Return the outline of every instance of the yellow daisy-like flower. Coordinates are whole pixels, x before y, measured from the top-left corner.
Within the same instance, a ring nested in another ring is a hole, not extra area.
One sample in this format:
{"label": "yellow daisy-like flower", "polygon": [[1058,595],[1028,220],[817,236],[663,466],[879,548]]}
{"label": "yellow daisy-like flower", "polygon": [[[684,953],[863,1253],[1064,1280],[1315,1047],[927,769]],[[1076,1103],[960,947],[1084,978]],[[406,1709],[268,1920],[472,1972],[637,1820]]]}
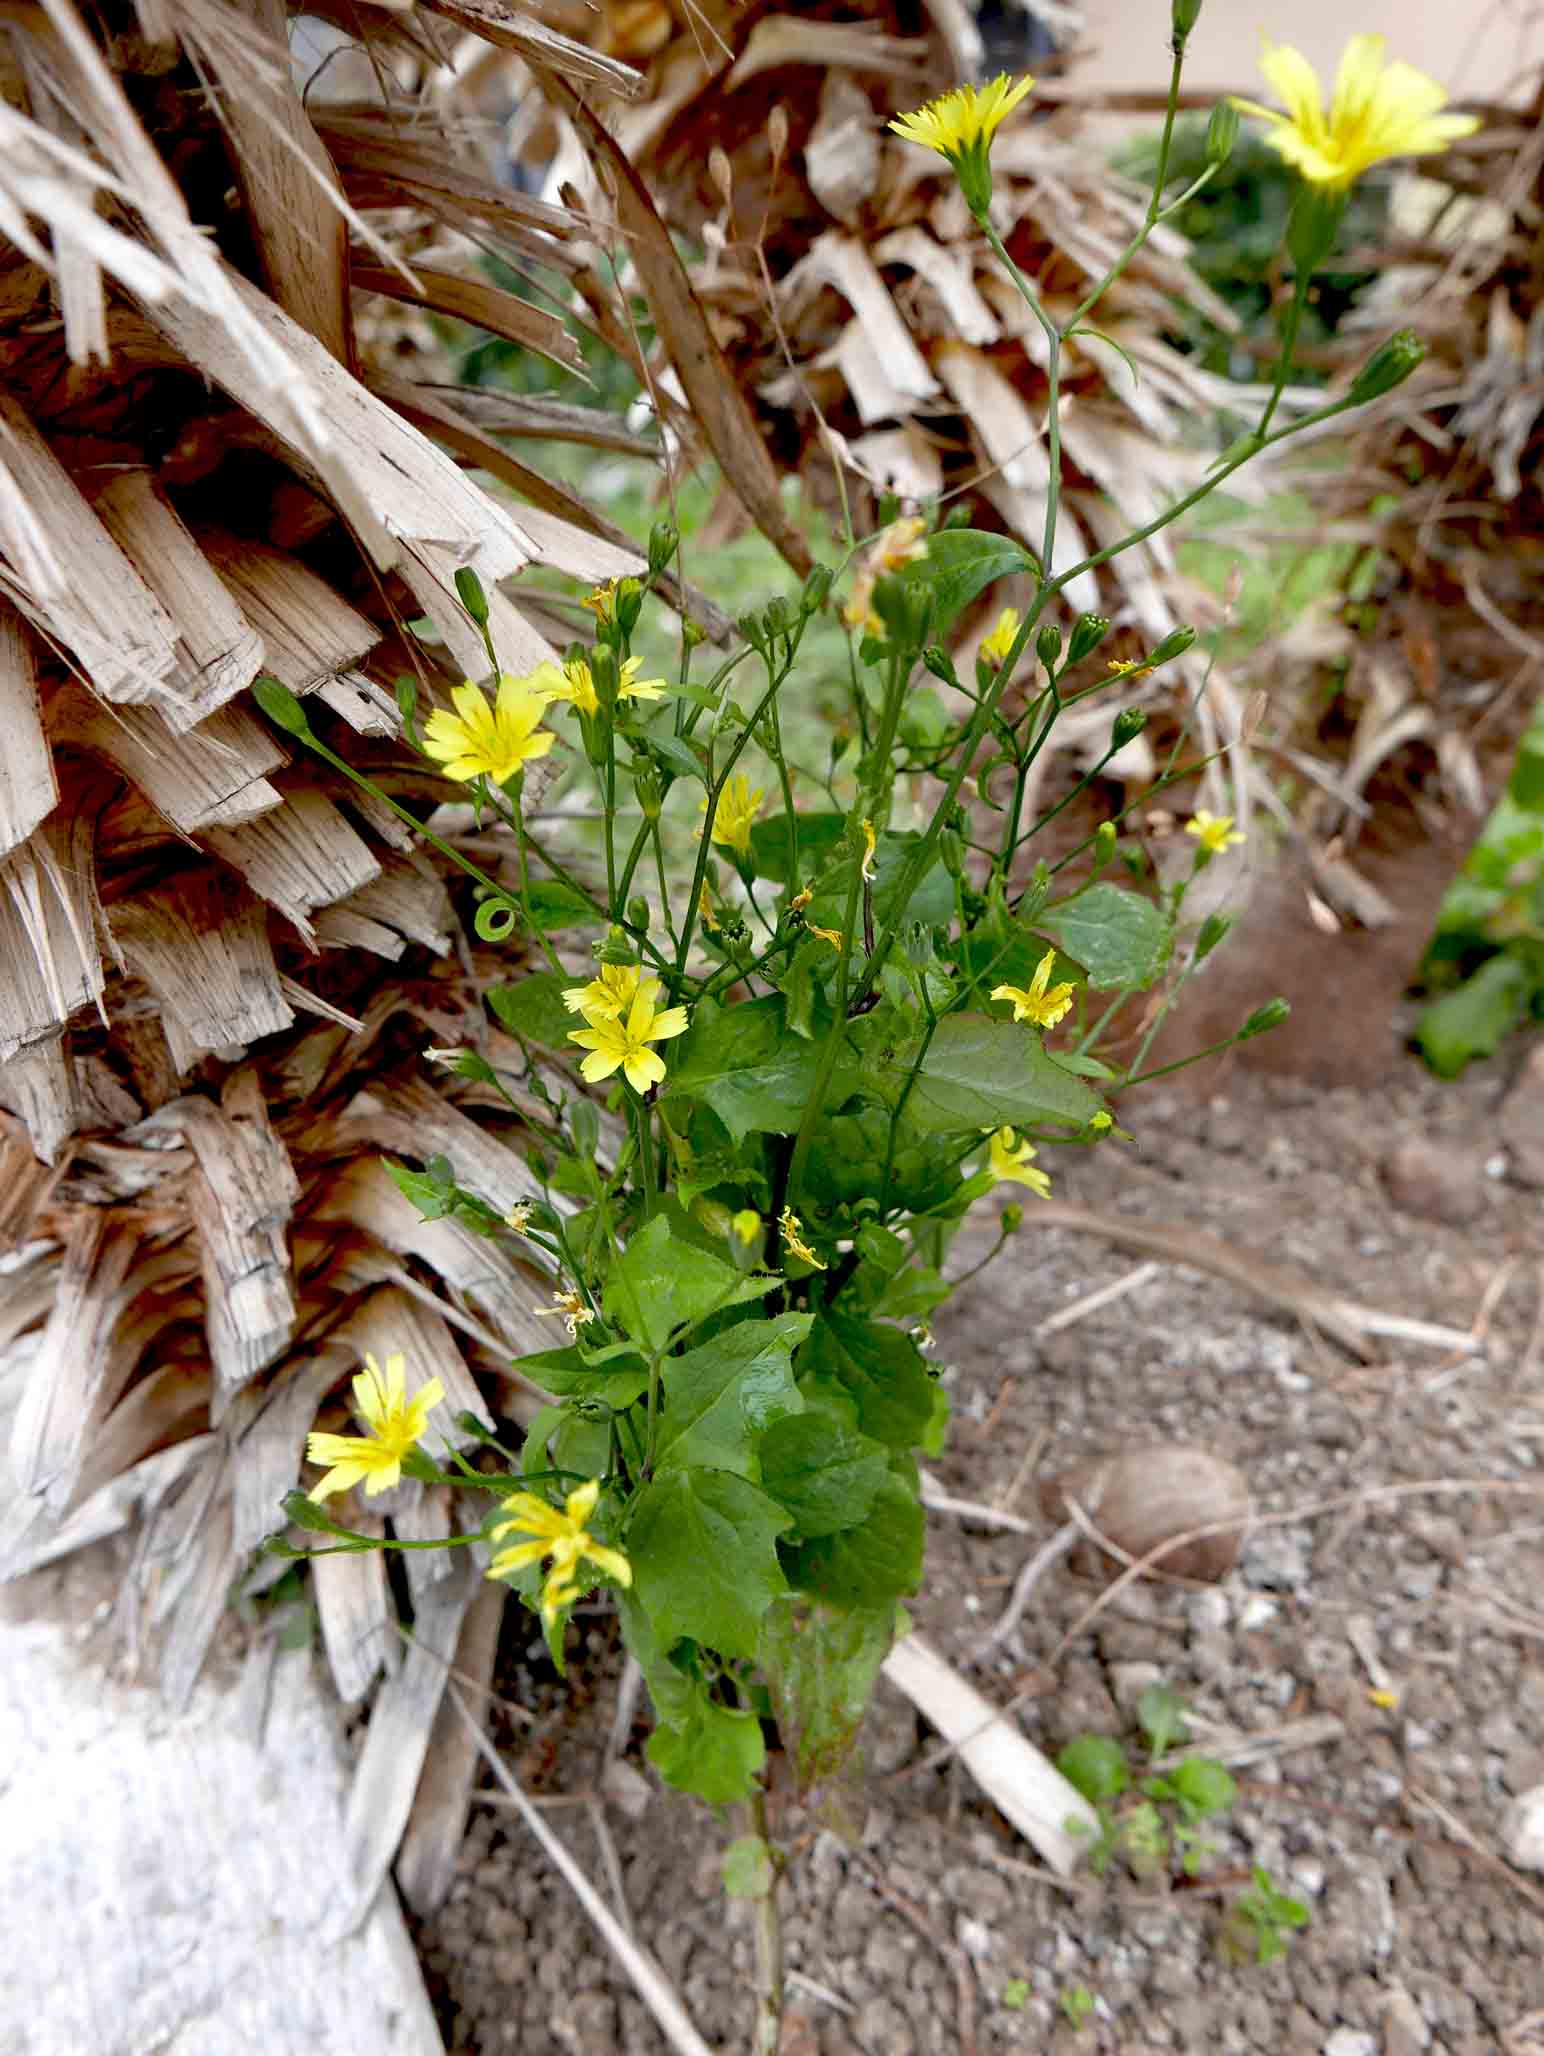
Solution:
{"label": "yellow daisy-like flower", "polygon": [[[441,764],[447,777],[465,782],[485,775],[500,785],[528,761],[545,756],[557,738],[539,725],[551,694],[534,680],[541,672],[524,679],[501,673],[495,701],[491,704],[481,688],[469,682],[451,690],[454,713],[439,709],[430,714],[424,726],[424,753]],[[557,670],[549,664],[541,670]]]}
{"label": "yellow daisy-like flower", "polygon": [[878,578],[894,574],[906,564],[923,559],[927,554],[926,521],[920,517],[904,517],[890,524],[878,537],[866,556],[856,578],[852,593],[844,609],[843,619],[850,628],[863,628],[875,635],[883,633],[883,623],[872,607],[873,590]]}
{"label": "yellow daisy-like flower", "polygon": [[[751,830],[765,796],[764,789],[751,787],[746,774],[736,773],[730,777],[718,798],[710,830],[710,841],[730,848],[743,858],[749,858]],[[701,811],[706,812],[707,804],[704,800]]]}
{"label": "yellow daisy-like flower", "polygon": [[665,1061],[649,1044],[682,1034],[689,1023],[684,1005],[657,1011],[651,995],[640,988],[626,1017],[591,1018],[589,1027],[571,1033],[568,1039],[591,1052],[582,1060],[581,1073],[588,1082],[597,1083],[621,1068],[629,1085],[641,1095],[666,1077]]}
{"label": "yellow daisy-like flower", "polygon": [[1245,99],[1235,99],[1235,106],[1272,124],[1265,140],[1312,185],[1343,192],[1367,169],[1384,160],[1435,153],[1481,126],[1476,117],[1441,112],[1449,96],[1438,82],[1403,61],[1384,63],[1385,39],[1372,33],[1352,36],[1340,61],[1330,106],[1326,114],[1319,80],[1307,59],[1293,47],[1266,42],[1259,68],[1285,105],[1285,113]]}
{"label": "yellow daisy-like flower", "polygon": [[498,1578],[550,1557],[552,1563],[543,1587],[541,1610],[544,1626],[550,1629],[560,1612],[579,1592],[581,1563],[587,1561],[625,1588],[632,1585],[632,1568],[625,1554],[596,1542],[585,1526],[597,1503],[602,1485],[594,1478],[570,1493],[561,1511],[531,1492],[517,1491],[502,1503],[504,1518],[490,1529],[490,1539],[497,1542],[510,1535],[524,1534],[535,1538],[501,1549],[492,1557],[488,1576]]}
{"label": "yellow daisy-like flower", "polygon": [[600,1020],[613,1019],[627,1012],[641,992],[650,1002],[657,999],[662,989],[660,981],[653,976],[644,974],[641,965],[622,965],[602,964],[596,978],[583,986],[568,988],[562,994],[563,1004],[569,1012],[582,1015],[591,1025]]}
{"label": "yellow daisy-like flower", "polygon": [[1000,613],[995,627],[980,645],[979,654],[982,659],[995,667],[999,667],[1006,661],[1021,624],[1021,615],[1014,608],[1004,608]]}
{"label": "yellow daisy-like flower", "polygon": [[809,933],[827,942],[840,953],[846,948],[846,939],[839,931],[810,924]]}
{"label": "yellow daisy-like flower", "polygon": [[1030,1022],[1043,1029],[1054,1028],[1072,1008],[1075,990],[1071,983],[1063,982],[1047,989],[1056,951],[1051,948],[1041,959],[1026,990],[1003,983],[993,990],[991,996],[994,1000],[1004,999],[1012,1002],[1015,1022]]}
{"label": "yellow daisy-like flower", "polygon": [[570,1340],[577,1340],[579,1328],[595,1318],[594,1311],[576,1290],[565,1289],[554,1291],[555,1306],[536,1309],[537,1317],[563,1317]]}
{"label": "yellow daisy-like flower", "polygon": [[785,1247],[788,1253],[817,1270],[825,1270],[829,1267],[803,1239],[800,1218],[786,1205],[778,1219]]}
{"label": "yellow daisy-like flower", "polygon": [[1196,838],[1201,851],[1209,856],[1221,854],[1228,848],[1246,842],[1246,835],[1234,828],[1232,815],[1215,816],[1205,809],[1198,809],[1194,816],[1184,824],[1184,832]]}
{"label": "yellow daisy-like flower", "polygon": [[982,86],[966,85],[938,97],[921,108],[891,120],[887,126],[904,139],[930,149],[954,162],[986,146],[1002,121],[1032,90],[1036,80],[1027,74],[1015,82],[1005,73]]}
{"label": "yellow daisy-like flower", "polygon": [[443,1384],[437,1377],[425,1381],[409,1400],[406,1391],[406,1358],[401,1353],[389,1354],[384,1372],[372,1354],[366,1354],[364,1370],[352,1379],[355,1408],[370,1432],[362,1437],[314,1431],[307,1438],[306,1458],[313,1464],[331,1466],[308,1496],[317,1503],[362,1481],[367,1496],[375,1495],[399,1483],[403,1457],[415,1447],[426,1430],[428,1412],[445,1397]]}
{"label": "yellow daisy-like flower", "polygon": [[1002,1127],[992,1133],[989,1146],[989,1169],[996,1180],[1020,1183],[1042,1197],[1048,1197],[1051,1189],[1049,1174],[1034,1167],[1037,1151],[1027,1140],[1019,1141],[1012,1127]]}
{"label": "yellow daisy-like flower", "polygon": [[865,818],[861,824],[865,847],[861,867],[861,876],[866,883],[873,883],[877,875],[875,860],[877,841],[876,833],[871,821]]}
{"label": "yellow daisy-like flower", "polygon": [[[552,697],[571,703],[583,716],[594,717],[601,709],[589,662],[583,659],[576,659],[564,665],[561,675],[563,683]],[[666,689],[663,679],[641,680],[636,676],[642,665],[642,658],[630,657],[621,664],[617,700],[657,700],[665,697]]]}

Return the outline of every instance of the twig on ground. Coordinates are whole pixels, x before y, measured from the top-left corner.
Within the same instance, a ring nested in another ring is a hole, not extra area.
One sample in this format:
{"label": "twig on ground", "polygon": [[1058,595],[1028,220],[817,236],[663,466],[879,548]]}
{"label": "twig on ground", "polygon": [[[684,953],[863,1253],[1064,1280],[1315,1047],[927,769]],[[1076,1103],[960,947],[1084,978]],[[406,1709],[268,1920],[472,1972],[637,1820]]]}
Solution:
{"label": "twig on ground", "polygon": [[790,1969],[786,1973],[786,1983],[790,1989],[801,1991],[849,2017],[857,2011],[856,2005],[824,1984],[797,1970]]}
{"label": "twig on ground", "polygon": [[1017,1628],[1036,1586],[1045,1573],[1066,1555],[1079,1538],[1080,1528],[1077,1522],[1069,1520],[1060,1527],[1028,1559],[1018,1575],[1009,1602],[996,1624],[978,1643],[970,1653],[969,1661],[979,1664]]}
{"label": "twig on ground", "polygon": [[1515,1375],[1514,1384],[1518,1389],[1525,1388],[1540,1369],[1544,1367],[1544,1260],[1540,1260],[1537,1272],[1537,1304],[1534,1325]]}
{"label": "twig on ground", "polygon": [[596,1838],[602,1863],[618,1916],[629,1933],[633,1933],[633,1923],[626,1897],[624,1880],[619,1855],[607,1821],[604,1804],[598,1795],[590,1794],[587,1809]]}
{"label": "twig on ground", "polygon": [[992,1503],[998,1514],[1009,1511],[1023,1486],[1038,1464],[1050,1439],[1050,1430],[1042,1427],[1031,1439],[1009,1483],[993,1495]]}
{"label": "twig on ground", "polygon": [[624,1755],[636,1713],[643,1682],[642,1670],[635,1657],[630,1652],[625,1659],[617,1691],[617,1701],[606,1745],[606,1757],[610,1760]]}
{"label": "twig on ground", "polygon": [[[1161,1771],[1192,1757],[1202,1757],[1230,1768],[1243,1768],[1271,1758],[1333,1743],[1345,1735],[1345,1723],[1334,1714],[1319,1714],[1284,1723],[1276,1729],[1255,1733],[1220,1730],[1208,1732],[1203,1740],[1153,1760],[1152,1768]],[[1197,1717],[1190,1715],[1191,1724],[1199,1724]]]}
{"label": "twig on ground", "polygon": [[944,1493],[925,1472],[922,1476],[922,1496],[925,1507],[932,1512],[952,1515],[963,1520],[975,1520],[986,1526],[1021,1534],[1035,1533],[1038,1523],[982,1502],[960,1500]]}
{"label": "twig on ground", "polygon": [[1039,1323],[1035,1331],[1037,1338],[1046,1338],[1072,1325],[1141,1286],[1159,1274],[1162,1267],[1158,1262],[1149,1260],[1058,1310]]}
{"label": "twig on ground", "polygon": [[1540,1911],[1544,1913],[1544,1890],[1533,1884],[1502,1857],[1488,1848],[1461,1819],[1423,1789],[1408,1781],[1404,1785],[1404,1799],[1427,1809],[1441,1824],[1450,1840],[1467,1850],[1486,1868],[1496,1873]]}
{"label": "twig on ground", "polygon": [[864,1876],[875,1894],[898,1912],[917,1933],[934,1948],[950,1967],[956,1980],[958,2045],[962,2056],[977,2056],[976,1990],[971,1966],[963,1950],[937,1933],[922,1910],[888,1884],[862,1856],[853,1853],[848,1859]]}
{"label": "twig on ground", "polygon": [[475,1735],[479,1752],[550,1860],[571,1887],[584,1910],[616,1956],[678,2056],[711,2056],[711,2051],[690,2020],[679,1997],[651,1956],[636,1943],[614,1916],[563,1842],[555,1835],[514,1778],[479,1725],[472,1718],[457,1687],[447,1685],[448,1696]]}

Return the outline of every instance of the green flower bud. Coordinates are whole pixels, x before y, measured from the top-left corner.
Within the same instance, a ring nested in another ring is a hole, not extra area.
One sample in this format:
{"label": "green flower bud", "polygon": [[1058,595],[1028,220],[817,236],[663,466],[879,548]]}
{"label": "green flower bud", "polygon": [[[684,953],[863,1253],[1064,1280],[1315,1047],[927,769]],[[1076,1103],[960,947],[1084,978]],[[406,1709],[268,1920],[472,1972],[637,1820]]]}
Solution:
{"label": "green flower bud", "polygon": [[1006,1237],[1016,1233],[1022,1224],[1024,1210],[1020,1204],[1011,1203],[1002,1209],[999,1219],[1001,1232]]}
{"label": "green flower bud", "polygon": [[953,878],[961,877],[964,866],[964,849],[961,835],[950,827],[941,833],[938,846],[940,859],[948,875]]}
{"label": "green flower bud", "polygon": [[958,499],[952,502],[937,524],[938,532],[971,528],[974,522],[975,512],[969,499]]}
{"label": "green flower bud", "polygon": [[1021,899],[1017,912],[1019,922],[1026,925],[1033,922],[1049,897],[1052,880],[1048,864],[1042,859],[1035,866],[1029,883]]}
{"label": "green flower bud", "polygon": [[900,503],[896,493],[888,490],[881,494],[878,506],[878,524],[881,529],[888,528],[900,517]]}
{"label": "green flower bud", "polygon": [[1093,849],[1094,861],[1101,866],[1108,864],[1114,856],[1117,839],[1117,830],[1114,821],[1106,820],[1100,824],[1095,834]]}
{"label": "green flower bud", "polygon": [[1142,708],[1127,708],[1118,713],[1112,724],[1110,748],[1112,753],[1125,747],[1141,734],[1147,723],[1147,714]]}
{"label": "green flower bud", "polygon": [[1227,162],[1236,144],[1240,128],[1240,114],[1233,102],[1225,99],[1216,103],[1209,118],[1205,141],[1205,155],[1207,164],[1221,166]]}
{"label": "green flower bud", "polygon": [[935,960],[935,942],[933,930],[924,922],[914,921],[906,925],[903,938],[903,946],[909,962],[918,970],[926,970]]}
{"label": "green flower bud", "polygon": [[1111,624],[1107,618],[1094,614],[1082,614],[1074,624],[1070,636],[1067,660],[1069,666],[1080,662],[1092,653],[1109,633]]}
{"label": "green flower bud", "polygon": [[1146,660],[1147,668],[1153,669],[1183,654],[1193,646],[1197,638],[1196,630],[1189,626],[1182,626],[1170,632],[1149,654]]}
{"label": "green flower bud", "polygon": [[654,524],[650,530],[647,552],[648,565],[651,576],[657,578],[665,571],[676,554],[680,538],[678,528],[672,520],[664,519]]}
{"label": "green flower bud", "polygon": [[787,600],[781,596],[776,596],[765,607],[764,616],[768,636],[787,634],[795,624]]}
{"label": "green flower bud", "polygon": [[1289,1018],[1291,1010],[1288,1002],[1283,998],[1277,997],[1257,1010],[1248,1018],[1235,1039],[1240,1042],[1279,1026]]}
{"label": "green flower bud", "polygon": [[662,796],[659,778],[652,764],[635,761],[633,773],[634,788],[642,813],[651,822],[658,819],[662,808]]}
{"label": "green flower bud", "polygon": [[1202,0],[1172,0],[1171,18],[1173,43],[1177,51],[1182,49],[1193,29],[1201,12]]}
{"label": "green flower bud", "polygon": [[1227,914],[1215,913],[1205,919],[1197,939],[1195,961],[1198,965],[1225,939],[1235,922],[1235,917]]}
{"label": "green flower bud", "polygon": [[1307,276],[1318,270],[1331,252],[1349,200],[1349,193],[1316,186],[1305,181],[1300,184],[1288,222],[1287,247],[1298,275]]}
{"label": "green flower bud", "polygon": [[873,596],[873,607],[884,625],[890,640],[908,649],[919,649],[925,645],[933,611],[933,595],[931,589],[914,581],[894,576],[885,576],[877,581]]}
{"label": "green flower bud", "polygon": [[614,649],[605,645],[597,644],[590,654],[589,663],[591,677],[603,717],[609,717],[615,710],[619,680],[618,664]]}
{"label": "green flower bud", "polygon": [[1055,667],[1062,650],[1062,637],[1060,629],[1054,624],[1048,623],[1041,627],[1036,638],[1036,652],[1040,662],[1048,671]]}
{"label": "green flower bud", "polygon": [[946,651],[938,645],[932,643],[922,652],[922,660],[925,667],[932,675],[954,688],[959,688],[958,675]]}
{"label": "green flower bud", "polygon": [[1349,399],[1354,404],[1364,404],[1392,390],[1406,379],[1423,361],[1427,353],[1425,344],[1412,329],[1406,328],[1397,332],[1385,341],[1361,367],[1350,388]]}
{"label": "green flower bud", "polygon": [[697,647],[707,639],[706,629],[689,617],[682,622],[682,643],[689,649]]}
{"label": "green flower bud", "polygon": [[745,642],[760,653],[766,649],[767,639],[763,609],[757,608],[748,610],[737,618],[736,627]]}
{"label": "green flower bud", "polygon": [[596,952],[600,964],[632,966],[637,960],[637,951],[635,945],[620,926],[613,926]]}
{"label": "green flower bud", "polygon": [[801,611],[806,615],[818,612],[826,603],[832,582],[832,573],[829,567],[818,563],[807,576],[801,589],[800,602]]}
{"label": "green flower bud", "polygon": [[625,578],[617,585],[614,610],[616,625],[620,640],[624,643],[629,639],[641,615],[644,594],[642,584],[635,578]]}
{"label": "green flower bud", "polygon": [[424,1052],[426,1060],[469,1080],[486,1083],[494,1083],[496,1075],[488,1061],[473,1049],[439,1049],[431,1048]]}
{"label": "green flower bud", "polygon": [[628,923],[634,931],[647,932],[650,920],[650,908],[647,899],[641,895],[633,895],[628,902],[626,910]]}
{"label": "green flower bud", "polygon": [[303,705],[294,693],[270,674],[258,674],[252,685],[253,695],[263,713],[278,727],[300,738],[308,738],[311,734],[310,724]]}
{"label": "green flower bud", "polygon": [[454,575],[454,583],[458,598],[465,611],[476,625],[486,628],[489,618],[489,609],[486,594],[478,573],[469,565],[457,569]]}

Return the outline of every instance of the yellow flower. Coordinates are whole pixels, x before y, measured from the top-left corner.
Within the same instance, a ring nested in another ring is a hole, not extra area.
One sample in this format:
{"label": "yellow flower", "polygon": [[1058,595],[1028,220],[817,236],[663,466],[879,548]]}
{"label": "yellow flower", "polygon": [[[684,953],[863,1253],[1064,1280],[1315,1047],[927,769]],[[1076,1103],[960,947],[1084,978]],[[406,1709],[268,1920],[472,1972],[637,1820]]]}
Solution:
{"label": "yellow flower", "polygon": [[1193,818],[1186,822],[1184,832],[1196,838],[1201,851],[1209,856],[1223,853],[1227,848],[1246,842],[1246,836],[1233,828],[1233,816],[1214,816],[1205,809],[1198,809]]}
{"label": "yellow flower", "polygon": [[579,1328],[595,1318],[594,1311],[576,1290],[557,1290],[553,1296],[556,1303],[553,1307],[536,1309],[537,1317],[554,1316],[563,1316],[571,1340],[577,1339]]}
{"label": "yellow flower", "polygon": [[599,1082],[621,1068],[629,1085],[641,1095],[667,1075],[663,1059],[648,1044],[682,1034],[688,1025],[687,1011],[682,1005],[656,1011],[652,995],[640,988],[626,1017],[591,1018],[589,1027],[571,1033],[568,1039],[590,1052],[581,1063],[581,1075],[591,1083]]}
{"label": "yellow flower", "polygon": [[1125,679],[1139,679],[1150,674],[1154,668],[1151,664],[1135,659],[1121,660],[1112,658],[1108,663],[1108,669],[1112,675]]}
{"label": "yellow flower", "polygon": [[880,577],[894,574],[906,564],[924,558],[928,552],[925,537],[926,521],[920,517],[905,517],[890,524],[878,537],[865,558],[857,576],[852,593],[844,609],[844,620],[850,628],[862,627],[875,636],[883,632],[883,623],[871,605],[874,585]]}
{"label": "yellow flower", "polygon": [[556,666],[547,665],[527,679],[500,674],[496,701],[491,705],[481,688],[468,682],[451,690],[454,713],[439,709],[430,714],[424,726],[424,753],[443,765],[446,776],[465,782],[484,775],[501,784],[527,761],[543,756],[552,748],[556,736],[538,727],[551,694],[544,686],[531,682]]}
{"label": "yellow flower", "polygon": [[1385,40],[1381,35],[1358,34],[1351,38],[1341,59],[1327,117],[1319,81],[1305,56],[1289,46],[1266,43],[1260,63],[1262,73],[1286,106],[1286,113],[1240,98],[1236,106],[1273,124],[1265,140],[1311,184],[1343,192],[1368,168],[1387,159],[1436,153],[1481,126],[1476,117],[1440,113],[1448,94],[1435,80],[1400,60],[1384,65]]}
{"label": "yellow flower", "polygon": [[620,965],[602,964],[596,978],[586,985],[565,989],[562,995],[564,1006],[569,1012],[580,1014],[592,1025],[600,1020],[613,1019],[627,1012],[641,992],[650,1001],[656,1000],[662,989],[660,981],[651,975],[645,976],[640,965]]}
{"label": "yellow flower", "polygon": [[[564,683],[551,695],[572,704],[585,716],[594,717],[601,708],[588,660],[576,659],[564,665],[561,676]],[[636,675],[641,667],[642,658],[630,657],[619,668],[618,700],[658,700],[666,695],[664,680],[639,680]]]}
{"label": "yellow flower", "polygon": [[[744,858],[749,858],[751,829],[764,799],[764,789],[751,787],[746,774],[736,773],[729,778],[717,801],[710,832],[711,841],[728,847]],[[701,811],[706,812],[707,804],[704,800]]]}
{"label": "yellow flower", "polygon": [[398,1484],[403,1457],[415,1447],[425,1431],[428,1413],[444,1397],[444,1387],[437,1377],[424,1382],[409,1401],[406,1392],[406,1359],[400,1352],[389,1355],[384,1373],[372,1354],[365,1356],[365,1369],[352,1380],[355,1409],[370,1431],[364,1438],[316,1431],[308,1435],[306,1455],[311,1464],[332,1466],[308,1496],[317,1503],[362,1481],[369,1497]]}
{"label": "yellow flower", "polygon": [[829,1267],[802,1238],[800,1218],[786,1205],[779,1218],[785,1248],[790,1254],[817,1270],[825,1270]]}
{"label": "yellow flower", "polygon": [[1107,1111],[1099,1110],[1090,1119],[1089,1126],[1091,1130],[1100,1133],[1110,1130],[1113,1125],[1113,1118]]}
{"label": "yellow flower", "polygon": [[529,1203],[519,1203],[504,1216],[504,1224],[513,1231],[523,1235],[528,1230],[531,1209]]}
{"label": "yellow flower", "polygon": [[745,1248],[749,1248],[759,1232],[762,1224],[760,1215],[754,1209],[743,1209],[734,1214],[731,1221],[731,1230]]}
{"label": "yellow flower", "polygon": [[789,911],[793,914],[803,913],[811,902],[813,897],[812,887],[805,887],[796,895],[792,899],[789,904]]}
{"label": "yellow flower", "polygon": [[1049,977],[1055,961],[1055,950],[1051,949],[1040,960],[1027,991],[1004,983],[992,991],[992,1000],[1005,999],[1013,1003],[1015,1022],[1030,1022],[1043,1029],[1054,1028],[1072,1008],[1075,990],[1071,983],[1062,982],[1047,990]]}
{"label": "yellow flower", "polygon": [[578,1595],[580,1563],[585,1559],[625,1588],[632,1585],[632,1569],[625,1554],[595,1542],[585,1526],[600,1496],[600,1481],[594,1478],[568,1495],[562,1512],[531,1492],[517,1491],[502,1503],[505,1517],[490,1529],[490,1539],[496,1542],[511,1534],[528,1534],[536,1539],[508,1546],[494,1555],[487,1575],[498,1578],[550,1557],[551,1567],[544,1583],[541,1606],[543,1624],[550,1629],[562,1608]]}
{"label": "yellow flower", "polygon": [[609,625],[615,622],[618,599],[629,597],[640,589],[637,580],[630,578],[613,578],[587,595],[582,604],[603,623]]}
{"label": "yellow flower", "polygon": [[979,653],[982,659],[999,668],[1006,660],[1021,624],[1021,618],[1016,609],[1004,607],[993,630],[981,643]]}
{"label": "yellow flower", "polygon": [[873,883],[876,877],[875,858],[877,843],[876,833],[870,820],[864,819],[861,825],[865,846],[861,867],[861,876],[865,882]]}
{"label": "yellow flower", "polygon": [[846,948],[846,939],[839,931],[810,924],[809,933],[826,941],[840,953]]}
{"label": "yellow flower", "polygon": [[997,1180],[1023,1184],[1039,1196],[1048,1197],[1050,1193],[1050,1179],[1047,1173],[1033,1167],[1038,1151],[1026,1140],[1018,1141],[1012,1127],[1002,1127],[992,1133],[989,1148],[989,1169]]}
{"label": "yellow flower", "polygon": [[987,144],[1002,121],[1034,87],[1034,78],[1027,75],[1014,82],[1004,73],[983,86],[966,85],[934,99],[921,108],[889,121],[889,128],[907,140],[929,148],[953,162]]}

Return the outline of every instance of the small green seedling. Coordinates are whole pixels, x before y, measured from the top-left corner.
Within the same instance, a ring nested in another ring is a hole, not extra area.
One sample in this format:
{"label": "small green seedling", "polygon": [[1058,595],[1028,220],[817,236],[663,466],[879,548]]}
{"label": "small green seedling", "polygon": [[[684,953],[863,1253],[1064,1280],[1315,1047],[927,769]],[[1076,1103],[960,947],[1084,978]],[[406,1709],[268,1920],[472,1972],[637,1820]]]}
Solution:
{"label": "small green seedling", "polygon": [[1280,1891],[1266,1868],[1255,1866],[1252,1871],[1253,1885],[1237,1896],[1224,1919],[1220,1939],[1224,1951],[1239,1960],[1251,1959],[1262,1966],[1285,1955],[1292,1933],[1306,1926],[1311,1916],[1307,1904]]}
{"label": "small green seedling", "polygon": [[999,2002],[1004,2009],[1012,2011],[1022,2011],[1027,2004],[1031,1990],[1029,1981],[1021,1977],[1015,1977],[1006,1983],[1000,1995]]}
{"label": "small green seedling", "polygon": [[1095,1997],[1085,1985],[1075,1984],[1064,1989],[1059,1998],[1059,2006],[1064,2016],[1075,2030],[1080,2030],[1093,2015],[1096,2003]]}

